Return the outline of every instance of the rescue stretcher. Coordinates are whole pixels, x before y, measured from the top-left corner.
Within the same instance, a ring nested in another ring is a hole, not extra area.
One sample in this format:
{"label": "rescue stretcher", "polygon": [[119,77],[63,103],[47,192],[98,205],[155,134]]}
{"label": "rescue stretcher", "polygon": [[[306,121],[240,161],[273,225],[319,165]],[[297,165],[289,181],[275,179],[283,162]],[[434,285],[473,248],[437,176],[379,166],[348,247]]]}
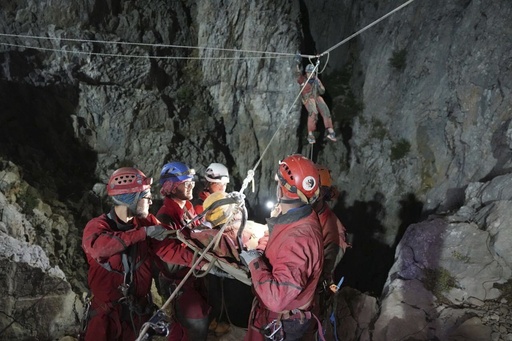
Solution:
{"label": "rescue stretcher", "polygon": [[[243,283],[250,286],[251,284],[251,280],[249,276],[249,270],[244,266],[240,264],[239,250],[234,244],[232,239],[225,235],[224,235],[218,230],[199,230],[186,233],[179,231],[177,233],[177,238],[197,255],[203,255],[204,259],[208,261],[212,266],[216,266],[229,275]],[[214,247],[208,251],[204,252],[204,248],[220,232],[221,235]]]}
{"label": "rescue stretcher", "polygon": [[[234,239],[224,234],[225,228],[234,217],[234,215],[230,216],[220,229],[205,229],[199,230],[189,229],[193,221],[180,230],[177,230],[173,238],[177,238],[183,245],[190,248],[195,254],[190,270],[160,309],[159,308],[149,321],[144,324],[136,341],[141,341],[150,340],[154,335],[167,336],[170,324],[168,317],[165,313],[165,309],[175,297],[183,283],[193,274],[196,276],[204,276],[215,266],[234,278],[247,285],[251,285],[250,273],[248,268],[241,264],[239,252],[245,248],[242,238],[243,231],[247,223],[247,211],[245,208],[243,196],[235,196],[220,200],[212,205],[211,209],[222,205],[231,204],[237,204],[242,213],[242,219],[241,224]],[[195,269],[203,259],[210,263],[210,267],[203,273],[198,273]],[[257,227],[261,230],[267,226],[249,221],[249,225]],[[204,213],[198,216],[194,219],[203,219]]]}

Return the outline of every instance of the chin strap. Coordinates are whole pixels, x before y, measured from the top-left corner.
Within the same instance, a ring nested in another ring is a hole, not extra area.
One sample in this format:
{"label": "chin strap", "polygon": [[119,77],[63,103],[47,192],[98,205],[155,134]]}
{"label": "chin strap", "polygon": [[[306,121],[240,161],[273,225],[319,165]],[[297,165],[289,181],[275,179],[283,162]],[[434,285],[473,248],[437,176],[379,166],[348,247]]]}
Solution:
{"label": "chin strap", "polygon": [[278,203],[291,204],[297,203],[301,203],[304,202],[300,199],[286,199],[282,198],[278,200]]}

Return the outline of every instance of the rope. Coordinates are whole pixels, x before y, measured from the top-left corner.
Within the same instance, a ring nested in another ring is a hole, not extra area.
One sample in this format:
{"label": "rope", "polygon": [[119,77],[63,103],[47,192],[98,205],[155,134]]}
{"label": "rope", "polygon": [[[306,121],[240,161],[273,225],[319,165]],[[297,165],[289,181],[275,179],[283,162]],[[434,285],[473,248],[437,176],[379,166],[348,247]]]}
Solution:
{"label": "rope", "polygon": [[161,48],[173,48],[192,49],[216,51],[237,52],[268,54],[279,56],[295,56],[295,54],[278,52],[274,52],[253,50],[244,50],[225,48],[204,47],[192,46],[169,44],[140,43],[134,42],[115,41],[97,40],[74,38],[49,37],[41,36],[17,34],[12,34],[0,33],[0,37],[5,37],[24,38],[40,40],[48,40],[65,41],[87,43],[94,43],[107,44],[120,45],[139,46]]}
{"label": "rope", "polygon": [[[70,53],[115,57],[136,58],[165,59],[174,59],[179,60],[183,59],[192,60],[202,59],[207,60],[229,60],[258,58],[269,59],[285,57],[296,56],[296,53],[275,52],[254,50],[235,49],[227,48],[203,47],[181,45],[169,44],[162,44],[142,43],[118,41],[95,40],[74,38],[48,37],[31,35],[17,34],[0,33],[0,37],[18,38],[42,40],[46,40],[63,41],[85,43],[108,44],[119,45],[138,46],[160,48],[170,48],[193,49],[213,51],[218,51],[242,53],[249,53],[269,55],[271,56],[237,57],[191,57],[169,56],[128,55],[126,54],[104,53],[79,51],[73,51],[62,49],[45,48],[19,44],[0,43],[0,45],[14,47],[40,50],[44,51]],[[343,40],[318,55],[300,54],[301,57],[310,59],[313,58],[318,58],[324,55],[328,55],[332,51],[391,15],[413,2],[415,0],[408,0],[408,1]]]}
{"label": "rope", "polygon": [[293,102],[290,106],[284,117],[285,119],[282,120],[266,147],[263,151],[256,163],[254,167],[248,171],[248,175],[244,180],[240,192],[243,194],[249,183],[249,182],[253,181],[254,173],[256,169],[260,163],[264,155],[265,155],[273,141],[277,135],[278,131],[280,130],[289,114],[302,93],[305,87],[313,75],[317,70],[320,62],[318,60],[313,71],[302,85],[300,92],[298,93]]}
{"label": "rope", "polygon": [[[16,44],[0,43],[0,45],[7,46],[29,48],[40,50],[58,52],[104,56],[119,57],[160,59],[199,60],[223,60],[246,59],[256,58],[261,59],[270,59],[282,57],[296,56],[298,54],[275,52],[219,48],[186,46],[182,45],[164,44],[135,43],[131,42],[116,42],[101,40],[94,40],[67,38],[45,37],[39,36],[10,34],[0,33],[0,37],[12,37],[34,39],[41,39],[63,41],[82,42],[121,45],[131,45],[151,47],[164,47],[194,49],[216,51],[223,51],[244,53],[249,53],[270,54],[272,56],[236,57],[193,57],[171,56],[130,55],[122,54],[75,51],[28,46]],[[341,41],[318,55],[299,54],[301,57],[310,59],[315,58],[319,58],[326,54],[328,62],[330,52],[337,48],[381,21],[413,2],[415,0],[408,0],[408,1]],[[254,181],[254,173],[259,164],[285,121],[283,119],[271,139],[253,168],[249,170],[247,175],[243,182],[240,193],[243,193],[249,183]],[[307,82],[305,82],[292,104],[285,115],[287,117],[300,96]],[[314,67],[314,72],[318,72],[319,59]],[[311,78],[312,74],[308,77],[307,81]],[[326,69],[324,65],[322,72]],[[311,148],[311,153],[313,152],[313,148]]]}
{"label": "rope", "polygon": [[143,55],[122,54],[116,53],[110,53],[94,52],[74,50],[70,50],[51,48],[38,47],[26,45],[6,43],[0,43],[0,45],[12,47],[24,48],[38,50],[43,51],[56,52],[80,55],[90,55],[110,57],[137,58],[157,59],[174,60],[233,60],[262,59],[276,59],[283,58],[283,56],[278,56],[274,57],[270,56],[230,57],[204,57],[182,56],[165,56]]}
{"label": "rope", "polygon": [[328,53],[342,45],[363,32],[372,27],[378,23],[391,15],[406,6],[413,2],[415,0],[410,0],[405,3],[401,5],[385,15],[373,22],[366,26],[362,29],[358,31],[341,41],[317,56],[322,56]]}
{"label": "rope", "polygon": [[[184,277],[177,286],[170,296],[162,306],[155,314],[158,314],[159,311],[164,311],[171,302],[178,294],[181,288],[188,279],[195,271],[195,269],[203,259],[206,253],[211,249],[213,245],[217,243],[220,239],[225,229],[231,222],[235,216],[235,214],[231,214],[231,215],[226,222],[219,230],[219,231],[205,248],[201,254],[192,265],[189,270]],[[139,335],[135,341],[140,341],[144,340],[144,337],[150,328],[150,324],[145,324],[139,333]]]}

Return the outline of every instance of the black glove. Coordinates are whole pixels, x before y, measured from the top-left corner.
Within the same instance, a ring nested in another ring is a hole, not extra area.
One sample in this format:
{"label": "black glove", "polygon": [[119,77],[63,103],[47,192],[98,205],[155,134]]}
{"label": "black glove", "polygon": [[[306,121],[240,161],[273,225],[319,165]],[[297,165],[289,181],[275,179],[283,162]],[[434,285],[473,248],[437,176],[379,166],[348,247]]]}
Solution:
{"label": "black glove", "polygon": [[155,225],[153,226],[147,226],[145,227],[146,235],[147,237],[155,239],[160,241],[164,240],[167,236],[173,233],[173,231],[167,229],[160,225]]}
{"label": "black glove", "polygon": [[247,251],[243,250],[240,254],[240,258],[243,264],[248,267],[251,262],[258,258],[262,255],[262,252],[258,250],[251,250]]}
{"label": "black glove", "polygon": [[209,271],[209,274],[216,275],[214,276],[220,277],[234,279],[234,277],[217,266],[213,266]]}
{"label": "black glove", "polygon": [[297,52],[294,59],[295,59],[295,62],[300,65],[302,61],[302,57],[299,52]]}

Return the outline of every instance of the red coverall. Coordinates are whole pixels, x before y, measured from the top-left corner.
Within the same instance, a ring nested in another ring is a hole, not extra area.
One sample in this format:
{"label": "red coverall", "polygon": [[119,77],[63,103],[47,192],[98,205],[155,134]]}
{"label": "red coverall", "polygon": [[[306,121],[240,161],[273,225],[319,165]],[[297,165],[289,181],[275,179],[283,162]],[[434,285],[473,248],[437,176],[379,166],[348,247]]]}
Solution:
{"label": "red coverall", "polygon": [[314,298],[316,288],[321,275],[323,263],[323,243],[320,224],[317,215],[308,204],[276,217],[267,219],[270,233],[269,239],[263,256],[250,263],[250,269],[253,286],[256,296],[255,306],[249,320],[249,328],[244,340],[266,340],[260,330],[281,316],[286,340],[299,339],[307,330],[312,320],[306,317],[304,323],[300,324],[300,319],[304,316],[304,312],[310,312],[315,303]]}
{"label": "red coverall", "polygon": [[[185,340],[195,341],[194,338],[203,338],[202,332],[208,333],[208,316],[210,308],[206,301],[206,291],[203,279],[190,276],[181,288],[182,292],[175,300],[175,307],[178,320],[181,325],[176,325],[169,336],[168,340],[172,341],[177,340]],[[166,197],[162,206],[157,213],[157,217],[164,223],[169,225],[172,229],[180,229],[186,224],[185,220],[189,220],[196,216],[196,213],[191,202],[187,200],[183,209],[172,199]],[[165,285],[178,285],[190,268],[179,268],[171,269],[168,267],[161,270],[161,283],[165,283]],[[196,332],[202,335],[194,337]],[[200,225],[200,220],[194,226]]]}
{"label": "red coverall", "polygon": [[346,230],[344,226],[325,201],[320,201],[316,207],[315,205],[315,210],[318,214],[322,230],[324,247],[324,254],[323,279],[328,281],[332,280],[332,276],[337,265],[341,260],[345,252],[348,245],[346,241]]}
{"label": "red coverall", "polygon": [[[316,77],[311,79],[305,86],[301,94],[302,103],[306,108],[309,114],[307,124],[308,132],[316,131],[316,125],[318,118],[318,113],[320,113],[323,119],[324,125],[326,129],[333,128],[332,118],[331,117],[329,108],[321,96],[326,91],[321,81]],[[302,87],[308,78],[301,74],[298,77],[297,81]]]}
{"label": "red coverall", "polygon": [[[318,289],[315,298],[318,303],[313,312],[323,321],[329,315],[327,300],[333,295],[328,286],[333,282],[333,275],[336,267],[341,260],[348,246],[345,235],[346,230],[344,226],[325,201],[321,200],[313,206],[318,215],[322,229],[324,253],[324,261],[322,274]],[[313,335],[316,330],[316,326],[312,326],[308,332],[308,336],[304,338],[304,341],[315,340]]]}
{"label": "red coverall", "polygon": [[203,213],[204,210],[203,205],[205,199],[211,194],[210,192],[205,190],[206,191],[202,191],[199,193],[199,197],[194,203],[194,209],[197,215]]}
{"label": "red coverall", "polygon": [[[151,271],[152,261],[156,256],[167,262],[184,265],[191,265],[193,254],[190,250],[182,248],[176,240],[168,239],[161,242],[147,237],[143,226],[158,225],[159,221],[151,214],[145,219],[134,218],[130,225],[118,222],[113,209],[108,215],[104,214],[89,221],[84,229],[82,241],[82,247],[89,263],[88,284],[93,296],[90,313],[90,318],[85,337],[85,341],[97,341],[136,340],[143,323],[151,317],[154,310],[149,297],[152,280],[152,275]],[[125,270],[122,260],[122,253],[127,254],[132,277],[129,292],[134,304],[141,314],[133,314],[133,326],[130,316],[129,306],[120,289],[124,282]],[[112,267],[107,270],[103,265]]]}

